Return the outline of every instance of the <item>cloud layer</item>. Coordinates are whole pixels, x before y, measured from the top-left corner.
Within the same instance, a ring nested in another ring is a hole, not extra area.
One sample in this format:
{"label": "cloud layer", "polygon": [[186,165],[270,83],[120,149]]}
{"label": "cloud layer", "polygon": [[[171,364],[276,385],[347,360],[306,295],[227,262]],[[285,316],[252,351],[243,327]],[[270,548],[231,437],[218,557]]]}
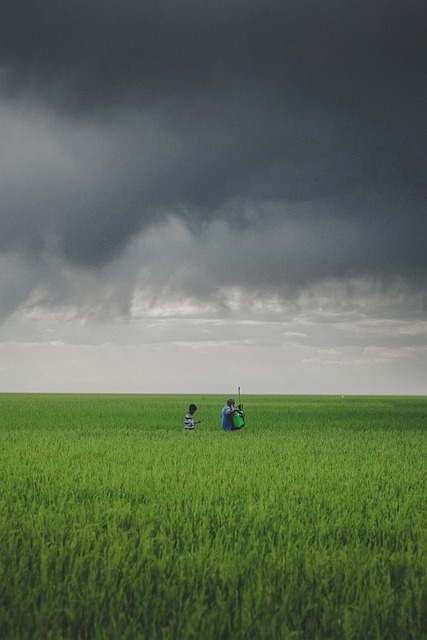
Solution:
{"label": "cloud layer", "polygon": [[229,290],[240,290],[256,307],[256,300],[292,300],[326,282],[345,283],[329,293],[339,305],[339,293],[361,302],[351,283],[370,281],[370,288],[406,289],[410,300],[422,298],[427,279],[425,202],[427,194],[427,85],[426,4],[420,0],[405,3],[397,0],[293,1],[156,2],[40,2],[8,1],[2,3],[0,27],[0,128],[1,134],[0,249],[3,265],[0,288],[2,318],[24,305],[75,305],[84,315],[92,308],[115,308],[111,313],[130,313],[138,297],[155,305],[160,296],[216,307]]}

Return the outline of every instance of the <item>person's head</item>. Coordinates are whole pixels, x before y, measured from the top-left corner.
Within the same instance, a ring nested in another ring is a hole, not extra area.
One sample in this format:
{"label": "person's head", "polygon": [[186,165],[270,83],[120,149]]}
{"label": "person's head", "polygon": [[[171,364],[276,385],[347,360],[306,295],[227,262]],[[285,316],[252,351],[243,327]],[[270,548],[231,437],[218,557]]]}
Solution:
{"label": "person's head", "polygon": [[231,407],[235,405],[235,400],[231,398],[227,400],[227,405]]}
{"label": "person's head", "polygon": [[189,409],[189,413],[193,415],[196,411],[197,410],[197,406],[194,404],[190,404]]}

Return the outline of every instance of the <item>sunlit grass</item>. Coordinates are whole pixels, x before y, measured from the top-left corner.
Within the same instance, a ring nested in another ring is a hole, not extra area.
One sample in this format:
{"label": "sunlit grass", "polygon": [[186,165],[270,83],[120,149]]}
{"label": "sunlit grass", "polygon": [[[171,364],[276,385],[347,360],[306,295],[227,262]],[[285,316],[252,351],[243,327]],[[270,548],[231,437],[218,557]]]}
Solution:
{"label": "sunlit grass", "polygon": [[[62,396],[2,395],[0,425],[0,638],[114,638],[425,638],[427,589],[426,480],[426,398],[246,397],[247,426],[241,432],[221,433],[219,415],[224,399],[218,396]],[[196,401],[203,424],[192,433],[183,433],[183,418],[190,401]]]}

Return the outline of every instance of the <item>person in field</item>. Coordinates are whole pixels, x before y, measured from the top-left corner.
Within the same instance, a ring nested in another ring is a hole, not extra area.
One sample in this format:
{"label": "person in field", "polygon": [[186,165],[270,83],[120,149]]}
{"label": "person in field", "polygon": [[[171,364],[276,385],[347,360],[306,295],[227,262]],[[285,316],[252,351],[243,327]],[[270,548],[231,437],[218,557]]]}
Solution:
{"label": "person in field", "polygon": [[231,398],[227,400],[227,401],[221,412],[221,429],[224,431],[232,431],[233,427],[233,417],[235,400]]}
{"label": "person in field", "polygon": [[197,406],[194,404],[190,404],[188,411],[185,416],[184,421],[184,430],[187,431],[194,431],[194,425],[197,424],[201,424],[202,422],[203,421],[199,420],[195,422],[194,419],[194,415],[197,410]]}

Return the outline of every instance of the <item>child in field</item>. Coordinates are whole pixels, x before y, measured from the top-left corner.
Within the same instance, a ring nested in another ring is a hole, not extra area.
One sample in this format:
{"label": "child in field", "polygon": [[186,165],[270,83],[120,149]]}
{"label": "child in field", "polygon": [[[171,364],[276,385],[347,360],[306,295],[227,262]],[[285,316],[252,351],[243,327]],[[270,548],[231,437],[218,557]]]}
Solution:
{"label": "child in field", "polygon": [[184,421],[184,430],[187,431],[194,431],[194,425],[197,424],[201,424],[202,420],[199,420],[195,422],[194,419],[194,415],[197,409],[197,406],[193,404],[190,404],[189,408],[188,413],[186,413]]}

